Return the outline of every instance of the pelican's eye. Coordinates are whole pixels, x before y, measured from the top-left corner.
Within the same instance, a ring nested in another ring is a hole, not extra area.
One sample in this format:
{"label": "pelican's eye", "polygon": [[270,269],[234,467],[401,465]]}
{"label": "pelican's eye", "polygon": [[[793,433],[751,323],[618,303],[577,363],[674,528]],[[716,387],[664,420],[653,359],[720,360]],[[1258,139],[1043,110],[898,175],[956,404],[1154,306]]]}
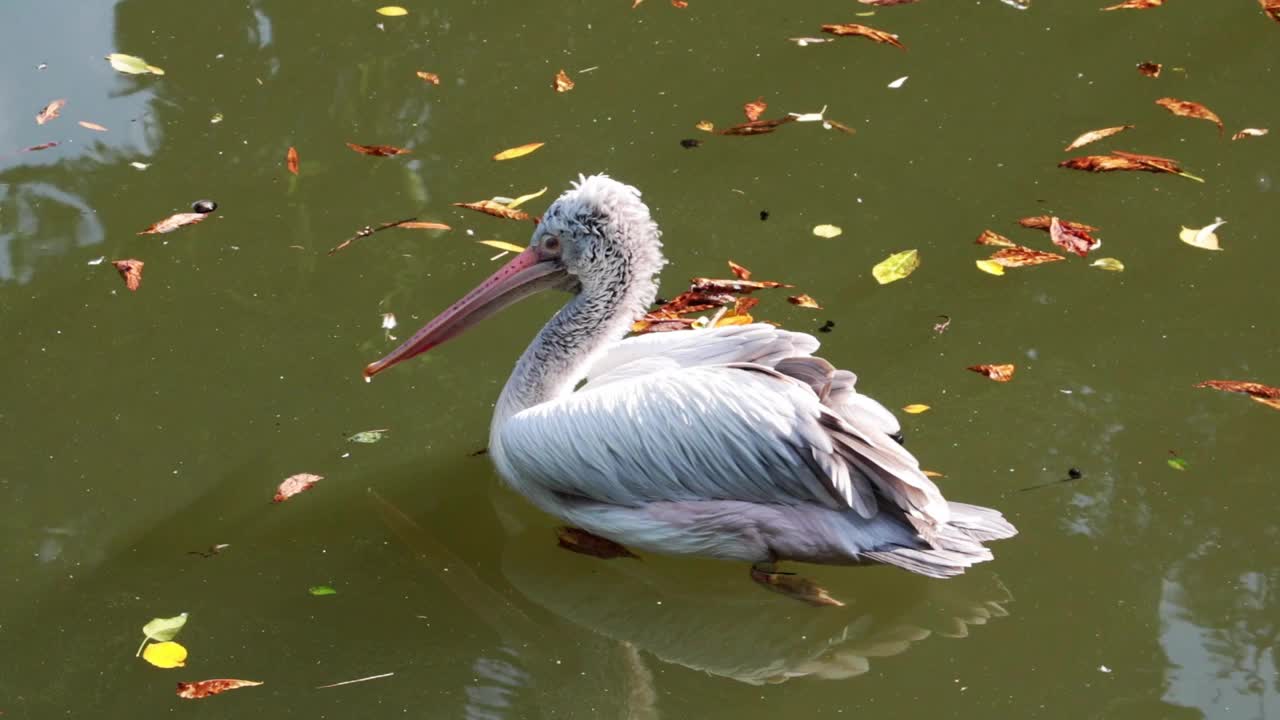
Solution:
{"label": "pelican's eye", "polygon": [[558,237],[549,235],[543,238],[541,244],[544,251],[552,253],[556,253],[560,251],[560,241]]}

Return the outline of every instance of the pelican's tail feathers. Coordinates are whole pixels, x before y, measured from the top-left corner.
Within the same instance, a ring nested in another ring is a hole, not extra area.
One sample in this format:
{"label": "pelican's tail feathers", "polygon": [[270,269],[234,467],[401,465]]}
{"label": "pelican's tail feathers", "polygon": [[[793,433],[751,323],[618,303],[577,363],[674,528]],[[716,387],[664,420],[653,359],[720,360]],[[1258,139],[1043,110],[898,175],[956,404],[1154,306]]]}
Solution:
{"label": "pelican's tail feathers", "polygon": [[1007,539],[1017,534],[1017,529],[1003,517],[999,511],[989,508],[957,502],[949,502],[951,513],[949,525],[978,542]]}
{"label": "pelican's tail feathers", "polygon": [[880,563],[896,566],[915,573],[931,577],[943,578],[959,575],[972,565],[994,559],[992,552],[980,543],[1012,537],[1018,531],[996,510],[962,503],[950,502],[951,516],[948,522],[940,527],[932,538],[929,547],[892,545],[861,553],[861,557]]}

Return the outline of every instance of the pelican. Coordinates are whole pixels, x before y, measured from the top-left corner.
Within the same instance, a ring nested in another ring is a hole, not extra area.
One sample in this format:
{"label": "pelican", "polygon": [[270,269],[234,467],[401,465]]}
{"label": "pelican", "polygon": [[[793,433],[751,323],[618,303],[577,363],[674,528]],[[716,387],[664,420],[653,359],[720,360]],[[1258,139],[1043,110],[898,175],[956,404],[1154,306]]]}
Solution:
{"label": "pelican", "polygon": [[486,317],[541,290],[560,289],[572,295],[522,354],[498,399],[490,429],[489,454],[503,480],[539,508],[569,525],[570,531],[625,548],[750,562],[752,579],[769,588],[817,604],[841,604],[813,582],[776,569],[783,560],[825,564],[886,564],[931,577],[951,577],[993,556],[982,543],[1017,534],[997,510],[947,501],[902,444],[898,420],[878,402],[855,391],[856,375],[814,355],[820,343],[811,335],[755,324],[626,337],[632,323],[654,303],[663,258],[659,230],[638,190],[603,175],[584,176],[550,206],[532,234],[529,246],[389,354],[364,368],[366,379],[448,341]]}

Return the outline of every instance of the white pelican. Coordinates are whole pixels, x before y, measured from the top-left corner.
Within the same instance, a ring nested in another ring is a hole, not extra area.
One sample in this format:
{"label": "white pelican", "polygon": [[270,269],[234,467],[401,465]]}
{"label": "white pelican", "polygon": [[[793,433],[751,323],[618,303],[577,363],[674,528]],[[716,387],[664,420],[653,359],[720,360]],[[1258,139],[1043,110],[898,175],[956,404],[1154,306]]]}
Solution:
{"label": "white pelican", "polygon": [[550,206],[524,250],[388,355],[364,368],[366,378],[452,339],[483,318],[541,290],[557,288],[573,294],[520,357],[498,400],[490,430],[489,453],[504,480],[543,510],[581,531],[622,545],[651,551],[731,559],[752,563],[752,578],[768,587],[819,604],[840,604],[807,580],[775,571],[774,562],[785,560],[830,564],[884,563],[932,577],[953,576],[993,556],[981,543],[1017,534],[997,510],[947,501],[899,441],[899,423],[881,404],[855,391],[855,375],[812,355],[820,345],[813,336],[759,324],[623,337],[654,301],[663,260],[659,230],[637,190],[602,175],[584,177]]}

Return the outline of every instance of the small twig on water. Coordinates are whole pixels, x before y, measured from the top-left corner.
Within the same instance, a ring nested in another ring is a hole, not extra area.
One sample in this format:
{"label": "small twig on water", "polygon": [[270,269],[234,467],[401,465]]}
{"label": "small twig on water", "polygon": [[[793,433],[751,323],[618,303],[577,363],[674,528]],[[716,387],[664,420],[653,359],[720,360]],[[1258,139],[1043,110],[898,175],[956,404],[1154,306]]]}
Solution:
{"label": "small twig on water", "polygon": [[323,689],[330,688],[357,683],[388,677],[395,675],[394,671],[382,674],[376,675],[325,685],[319,686],[315,689]]}

